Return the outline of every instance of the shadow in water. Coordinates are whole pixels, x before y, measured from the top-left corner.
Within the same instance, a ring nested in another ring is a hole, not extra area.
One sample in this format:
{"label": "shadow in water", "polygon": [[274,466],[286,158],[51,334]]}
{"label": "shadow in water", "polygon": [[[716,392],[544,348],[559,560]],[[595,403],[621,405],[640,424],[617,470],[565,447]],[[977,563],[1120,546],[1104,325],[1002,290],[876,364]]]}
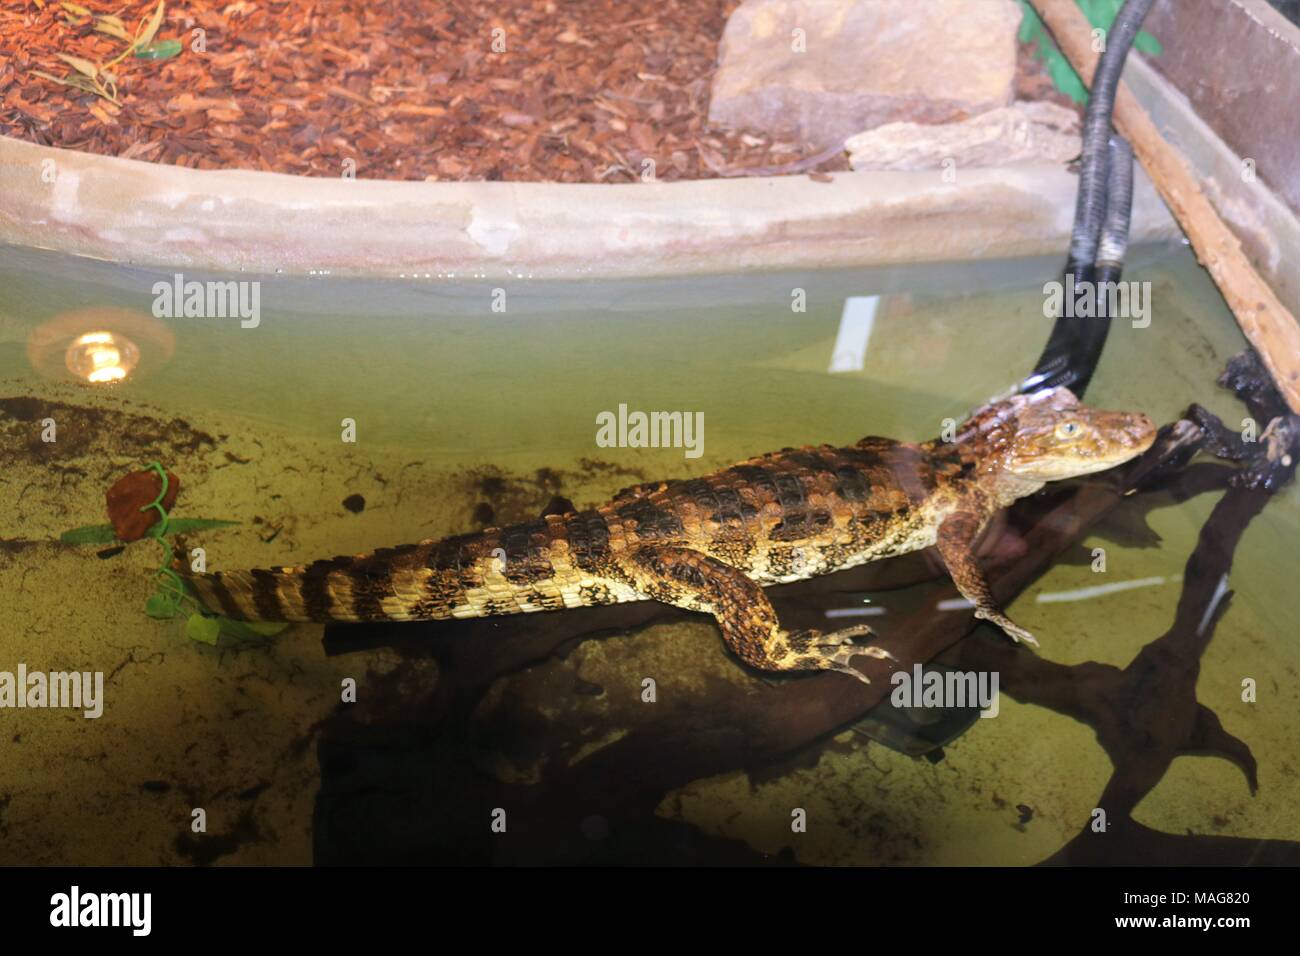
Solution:
{"label": "shadow in water", "polygon": [[[1237,543],[1249,522],[1294,472],[1300,429],[1247,355],[1234,360],[1223,379],[1268,427],[1259,443],[1246,447],[1199,407],[1163,430],[1152,449],[1106,483],[1088,482],[1016,503],[987,566],[995,595],[1005,603],[1120,508],[1141,513],[1159,504],[1225,488],[1188,562],[1174,623],[1123,669],[1091,662],[1065,667],[977,630],[970,616],[934,610],[957,593],[927,555],[919,554],[768,591],[786,627],[811,627],[823,621],[827,607],[844,606],[843,594],[929,582],[921,606],[876,641],[899,660],[856,659],[870,686],[832,672],[777,684],[728,682],[701,676],[691,689],[618,716],[615,741],[584,749],[590,716],[561,705],[573,696],[602,694],[562,669],[539,669],[586,639],[693,616],[653,603],[479,621],[329,628],[325,641],[330,654],[384,645],[408,660],[369,689],[365,722],[354,708],[341,708],[319,738],[322,783],[313,824],[317,863],[561,863],[720,864],[789,862],[654,814],[666,794],[699,779],[739,770],[760,778],[814,762],[828,738],[871,711],[891,692],[890,672],[934,659],[963,669],[1000,671],[1002,688],[1018,700],[1056,710],[1094,728],[1115,770],[1096,806],[1105,810],[1109,827],[1101,834],[1086,827],[1046,863],[1300,863],[1300,843],[1160,833],[1133,821],[1130,814],[1179,754],[1211,754],[1232,761],[1255,789],[1255,758],[1194,695],[1199,662],[1230,596],[1223,587]],[[499,677],[537,674],[510,684],[511,699],[491,709],[480,706]],[[484,756],[499,749],[532,770],[501,773]],[[1242,464],[1187,463],[1201,447]],[[493,834],[488,825],[494,807],[508,811],[508,835]]]}

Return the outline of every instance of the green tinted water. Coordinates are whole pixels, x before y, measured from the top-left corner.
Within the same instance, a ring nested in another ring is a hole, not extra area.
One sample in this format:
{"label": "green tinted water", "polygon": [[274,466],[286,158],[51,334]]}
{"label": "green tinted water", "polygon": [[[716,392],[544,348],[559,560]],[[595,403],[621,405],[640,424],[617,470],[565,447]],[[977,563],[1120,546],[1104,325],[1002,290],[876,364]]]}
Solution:
{"label": "green tinted water", "polygon": [[[317,770],[310,753],[284,756],[291,742],[333,707],[334,687],[355,661],[323,659],[316,629],[297,628],[270,650],[208,650],[139,613],[154,557],[135,547],[109,561],[43,544],[64,528],[101,520],[102,487],[141,457],[177,453],[158,436],[174,417],[215,439],[177,462],[187,516],[234,517],[245,524],[210,544],[217,567],[294,561],[475,528],[475,507],[487,501],[497,522],[533,515],[556,491],[585,506],[636,480],[685,477],[787,445],[852,442],[866,433],[920,440],[1017,381],[1032,365],[1047,334],[1042,287],[1060,264],[1042,260],[649,282],[363,281],[261,277],[259,327],[242,329],[237,318],[146,319],[138,372],[113,388],[69,384],[58,360],[34,369],[27,344],[36,330],[75,310],[127,309],[149,317],[158,273],[13,249],[0,251],[0,396],[57,401],[73,425],[103,432],[72,446],[36,447],[37,423],[6,416],[0,540],[23,543],[0,553],[0,666],[92,667],[111,672],[107,718],[81,724],[53,711],[22,713],[22,746],[5,748],[0,775],[22,781],[9,812],[33,834],[18,858],[54,862],[141,862],[176,858],[158,810],[137,806],[137,779],[197,779],[210,793],[275,779],[261,812],[283,831],[234,852],[232,862],[307,861]],[[1086,819],[1109,768],[1090,731],[1068,718],[1010,701],[930,765],[860,743],[757,785],[740,773],[699,781],[667,800],[659,811],[770,853],[791,845],[805,862],[1030,863],[1053,853]],[[1248,529],[1231,576],[1236,595],[1203,662],[1199,699],[1252,747],[1261,767],[1261,794],[1251,799],[1238,773],[1220,760],[1180,758],[1140,809],[1141,822],[1167,831],[1300,839],[1294,800],[1300,645],[1294,631],[1300,503],[1289,488]],[[1169,625],[1184,563],[1218,492],[1160,508],[1149,517],[1159,546],[1122,546],[1111,535],[1084,543],[1108,549],[1105,576],[1083,563],[1058,564],[1009,609],[1044,640],[1043,655],[1067,665],[1093,659],[1121,666]],[[1170,420],[1196,400],[1236,425],[1245,413],[1213,380],[1244,342],[1209,281],[1183,248],[1136,250],[1127,277],[1151,283],[1151,326],[1116,325],[1088,401]],[[704,414],[703,455],[689,459],[681,448],[607,448],[596,444],[596,415],[620,407]],[[747,681],[705,621],[626,632],[632,647],[691,647],[662,665]],[[839,823],[800,843],[765,826],[771,806],[820,805]],[[70,779],[99,789],[112,812],[100,821],[50,822]],[[565,666],[617,676],[623,638],[585,643]],[[869,337],[844,333],[846,299],[879,296]],[[1079,600],[1038,599],[1096,586],[1098,582],[1157,582]],[[863,350],[861,368],[830,372],[838,337]],[[1037,826],[1011,827],[1000,802],[1038,807]],[[364,492],[367,510],[353,517],[338,504],[349,492]],[[1254,705],[1240,701],[1243,677],[1269,688]],[[367,657],[367,668],[395,673],[401,662]],[[888,827],[859,828],[865,812],[888,816]],[[340,441],[344,419],[356,422],[356,444]],[[98,407],[140,416],[91,420]],[[87,769],[88,755],[103,752],[109,769]],[[153,343],[173,340],[170,358]]]}

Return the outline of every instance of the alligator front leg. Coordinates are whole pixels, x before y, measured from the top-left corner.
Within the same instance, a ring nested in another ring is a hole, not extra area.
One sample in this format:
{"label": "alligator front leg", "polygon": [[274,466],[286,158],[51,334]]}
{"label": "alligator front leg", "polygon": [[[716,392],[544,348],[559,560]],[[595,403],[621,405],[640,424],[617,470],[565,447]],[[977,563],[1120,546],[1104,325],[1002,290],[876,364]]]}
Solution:
{"label": "alligator front leg", "polygon": [[950,575],[961,594],[975,606],[975,616],[995,624],[1014,640],[1037,646],[1038,642],[1030,632],[1016,624],[1000,610],[975,556],[975,546],[987,519],[977,513],[960,511],[952,514],[943,521],[938,530],[936,544]]}
{"label": "alligator front leg", "polygon": [[855,645],[852,638],[872,633],[868,627],[858,626],[827,633],[812,631],[788,632],[781,627],[772,604],[760,587],[738,570],[699,551],[680,547],[646,546],[621,559],[620,564],[639,594],[677,607],[714,614],[724,640],[734,653],[751,666],[772,671],[832,670],[851,675],[867,684],[871,682],[862,672],[850,666],[850,659],[859,656],[893,660],[893,656],[880,647]]}

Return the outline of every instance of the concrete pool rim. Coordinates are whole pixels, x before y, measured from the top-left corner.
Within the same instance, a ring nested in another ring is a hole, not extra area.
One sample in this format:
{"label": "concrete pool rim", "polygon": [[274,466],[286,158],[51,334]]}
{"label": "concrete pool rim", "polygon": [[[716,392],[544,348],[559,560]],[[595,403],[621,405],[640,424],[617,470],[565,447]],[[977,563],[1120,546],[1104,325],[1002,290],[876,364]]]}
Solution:
{"label": "concrete pool rim", "polygon": [[[813,179],[807,175],[624,184],[392,181],[313,178],[245,170],[200,170],[89,154],[0,137],[0,242],[155,269],[303,276],[424,279],[634,279],[934,263],[1065,254],[1073,217],[1078,175],[1059,165],[1022,165],[913,172],[849,172]],[[1201,177],[1208,194],[1285,304],[1300,312],[1300,285],[1287,267],[1300,249],[1300,221],[1262,180],[1240,176],[1243,160],[1202,120],[1184,94],[1137,56],[1126,65],[1124,81]],[[1141,168],[1137,169],[1132,238],[1140,243],[1182,239],[1181,231]]]}
{"label": "concrete pool rim", "polygon": [[[1061,166],[1032,165],[958,170],[954,179],[940,171],[835,173],[828,182],[797,176],[622,184],[379,181],[313,178],[243,170],[199,170],[82,153],[0,137],[0,242],[143,266],[262,274],[474,279],[629,278],[949,261],[1062,253],[1068,241],[1077,176]],[[1135,239],[1155,241],[1177,237],[1177,227],[1148,181],[1140,177],[1134,212]]]}

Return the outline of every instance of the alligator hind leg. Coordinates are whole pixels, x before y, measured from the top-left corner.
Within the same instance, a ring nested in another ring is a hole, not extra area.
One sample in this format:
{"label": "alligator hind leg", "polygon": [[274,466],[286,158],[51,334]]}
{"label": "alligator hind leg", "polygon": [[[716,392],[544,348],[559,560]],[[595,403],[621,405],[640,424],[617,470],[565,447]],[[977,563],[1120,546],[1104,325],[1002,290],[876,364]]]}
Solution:
{"label": "alligator hind leg", "polygon": [[833,670],[845,673],[869,684],[868,678],[848,663],[855,656],[894,659],[884,648],[852,644],[853,638],[873,633],[864,624],[828,633],[817,631],[788,632],[780,626],[773,606],[760,587],[738,570],[701,552],[681,547],[645,546],[619,562],[640,594],[673,606],[714,614],[724,640],[736,655],[752,666],[771,671]]}

